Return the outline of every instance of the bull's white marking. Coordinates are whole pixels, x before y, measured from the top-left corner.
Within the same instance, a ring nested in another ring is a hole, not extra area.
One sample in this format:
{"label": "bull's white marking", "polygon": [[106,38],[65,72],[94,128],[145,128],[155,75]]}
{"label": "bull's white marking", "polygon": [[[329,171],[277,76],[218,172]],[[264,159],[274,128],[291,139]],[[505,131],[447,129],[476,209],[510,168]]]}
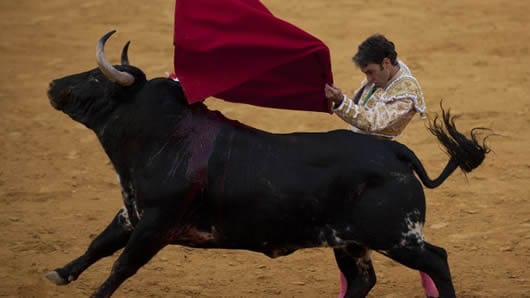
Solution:
{"label": "bull's white marking", "polygon": [[397,172],[392,172],[388,173],[394,178],[395,178],[395,181],[401,183],[407,183],[411,178],[411,176],[409,175]]}
{"label": "bull's white marking", "polygon": [[121,222],[125,230],[130,231],[134,230],[133,229],[132,223],[130,221],[127,210],[125,207],[122,207],[120,213],[120,224]]}
{"label": "bull's white marking", "polygon": [[321,241],[320,247],[329,247],[329,244],[326,238],[324,230],[321,229],[319,233],[319,238],[322,242]]}
{"label": "bull's white marking", "polygon": [[371,250],[367,249],[365,253],[362,257],[358,258],[356,262],[357,263],[357,267],[361,270],[361,275],[360,277],[365,280],[364,281],[368,283],[370,280],[371,257]]}
{"label": "bull's white marking", "polygon": [[384,255],[389,256],[389,251],[387,250],[377,250],[378,252]]}
{"label": "bull's white marking", "polygon": [[[117,177],[118,181],[121,187],[122,198],[124,206],[120,212],[120,221],[123,225],[126,230],[131,231],[135,228],[130,219],[130,215],[131,216],[139,221],[141,218],[143,212],[138,208],[136,200],[136,194],[134,186],[130,181],[126,186],[123,185],[121,177],[118,174]],[[133,214],[129,214],[130,211]]]}
{"label": "bull's white marking", "polygon": [[369,263],[371,260],[371,250],[366,250],[366,253],[361,257],[356,260],[356,261],[358,268],[360,268],[364,271],[366,272],[370,268]]}
{"label": "bull's white marking", "polygon": [[336,245],[339,245],[344,244],[344,240],[337,235],[338,234],[336,230],[332,229],[332,233],[333,239],[334,240]]}
{"label": "bull's white marking", "polygon": [[139,221],[142,217],[143,212],[141,212],[137,206],[137,204],[136,200],[133,200],[133,205],[136,215]]}
{"label": "bull's white marking", "polygon": [[417,209],[412,212],[407,214],[405,218],[405,223],[407,230],[406,232],[402,233],[402,238],[399,244],[401,246],[419,245],[423,247],[424,243],[423,229],[424,223],[416,220],[419,216],[420,213]]}
{"label": "bull's white marking", "polygon": [[319,237],[322,242],[321,242],[320,246],[323,247],[338,247],[343,246],[347,244],[347,241],[338,236],[338,234],[337,230],[328,227],[326,228],[321,230],[319,234]]}

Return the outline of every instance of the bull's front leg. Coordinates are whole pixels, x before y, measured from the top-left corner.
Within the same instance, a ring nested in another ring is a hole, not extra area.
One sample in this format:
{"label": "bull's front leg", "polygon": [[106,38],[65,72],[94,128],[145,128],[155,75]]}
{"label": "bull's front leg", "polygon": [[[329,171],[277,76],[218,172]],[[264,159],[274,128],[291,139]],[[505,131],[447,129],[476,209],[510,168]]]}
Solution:
{"label": "bull's front leg", "polygon": [[131,227],[128,225],[126,215],[121,210],[103,232],[94,239],[84,254],[76,259],[70,262],[61,268],[56,269],[48,273],[46,277],[51,281],[58,285],[65,285],[75,280],[90,266],[102,258],[109,256],[126,245],[131,233]]}
{"label": "bull's front leg", "polygon": [[110,297],[125,280],[133,275],[165,246],[170,242],[175,224],[175,212],[169,212],[163,208],[157,208],[155,209],[145,209],[142,218],[134,230],[125,248],[114,264],[111,272],[109,276],[99,288],[95,291],[91,297],[99,298]]}

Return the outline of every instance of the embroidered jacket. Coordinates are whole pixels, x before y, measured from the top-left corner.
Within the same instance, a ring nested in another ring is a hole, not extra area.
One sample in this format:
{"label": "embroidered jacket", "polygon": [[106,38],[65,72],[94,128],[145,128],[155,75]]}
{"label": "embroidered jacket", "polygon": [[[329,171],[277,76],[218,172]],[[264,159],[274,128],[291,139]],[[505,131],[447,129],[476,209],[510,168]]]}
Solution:
{"label": "embroidered jacket", "polygon": [[388,138],[394,138],[401,134],[401,133],[417,111],[423,119],[426,108],[422,90],[416,78],[412,76],[410,70],[403,62],[398,60],[400,69],[385,89],[376,87],[372,84],[366,86],[366,79],[361,84],[361,88],[355,91],[355,95],[361,92],[359,101],[356,104],[353,99],[349,98],[345,95],[342,104],[332,110],[341,118],[352,125],[352,130],[356,132],[382,136]]}

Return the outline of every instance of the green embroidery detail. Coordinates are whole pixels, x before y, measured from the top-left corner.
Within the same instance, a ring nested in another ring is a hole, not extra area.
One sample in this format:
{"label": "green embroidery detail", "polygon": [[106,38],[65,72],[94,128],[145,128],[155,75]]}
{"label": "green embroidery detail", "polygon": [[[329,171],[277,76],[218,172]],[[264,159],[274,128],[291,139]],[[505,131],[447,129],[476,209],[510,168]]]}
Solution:
{"label": "green embroidery detail", "polygon": [[364,99],[362,105],[365,106],[370,97],[374,94],[377,88],[376,86],[373,86]]}

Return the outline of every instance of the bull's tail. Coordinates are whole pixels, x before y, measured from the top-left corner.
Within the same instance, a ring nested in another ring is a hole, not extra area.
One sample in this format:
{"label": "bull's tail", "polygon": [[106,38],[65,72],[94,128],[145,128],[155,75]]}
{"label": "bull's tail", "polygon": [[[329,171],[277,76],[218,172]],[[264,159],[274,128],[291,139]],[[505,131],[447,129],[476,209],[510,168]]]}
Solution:
{"label": "bull's tail", "polygon": [[478,132],[484,130],[489,130],[484,128],[475,128],[471,130],[471,138],[467,138],[457,130],[454,121],[454,116],[451,116],[449,109],[446,113],[442,106],[442,120],[437,115],[429,124],[429,129],[431,133],[437,137],[439,141],[443,146],[450,157],[450,159],[438,178],[431,180],[427,174],[425,169],[420,161],[412,151],[407,150],[406,159],[410,161],[413,168],[424,185],[429,188],[435,188],[442,184],[458,167],[466,173],[470,172],[479,166],[484,160],[486,155],[490,150],[485,143],[487,136],[482,138],[478,138]]}

